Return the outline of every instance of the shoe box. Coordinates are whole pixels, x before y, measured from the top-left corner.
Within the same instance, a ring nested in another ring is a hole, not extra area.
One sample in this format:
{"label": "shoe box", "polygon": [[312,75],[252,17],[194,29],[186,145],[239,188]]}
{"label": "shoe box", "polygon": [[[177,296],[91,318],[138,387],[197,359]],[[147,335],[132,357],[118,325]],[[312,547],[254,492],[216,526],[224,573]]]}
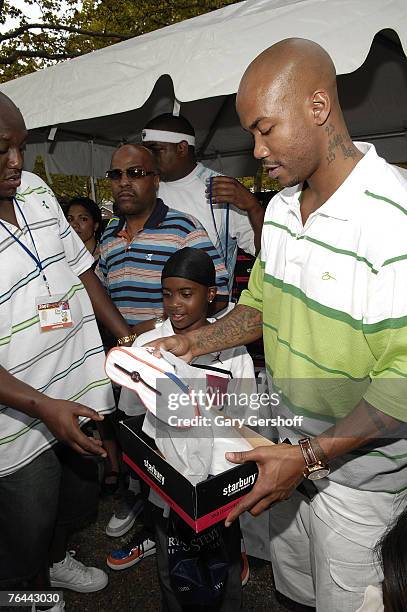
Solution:
{"label": "shoe box", "polygon": [[[257,478],[258,472],[256,463],[250,462],[238,465],[216,476],[212,476],[194,485],[166,461],[155,445],[154,441],[145,434],[142,430],[144,415],[128,418],[120,423],[120,439],[124,455],[124,461],[192,528],[198,533],[216,523],[225,520],[230,511],[252,488]],[[247,440],[252,447],[273,445],[272,442],[246,426],[238,427],[238,433]]]}

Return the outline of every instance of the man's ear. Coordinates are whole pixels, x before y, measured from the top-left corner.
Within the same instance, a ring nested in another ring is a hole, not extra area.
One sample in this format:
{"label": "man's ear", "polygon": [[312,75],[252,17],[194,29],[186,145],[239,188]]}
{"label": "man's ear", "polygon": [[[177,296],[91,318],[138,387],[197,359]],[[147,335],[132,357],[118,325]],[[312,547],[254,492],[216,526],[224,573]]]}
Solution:
{"label": "man's ear", "polygon": [[327,120],[330,114],[331,108],[331,103],[329,95],[325,90],[318,90],[313,93],[311,102],[312,106],[311,110],[312,110],[313,119],[316,125],[323,125]]}
{"label": "man's ear", "polygon": [[154,177],[154,185],[156,192],[158,192],[160,180],[160,178],[159,174],[156,174]]}
{"label": "man's ear", "polygon": [[187,142],[186,141],[182,141],[178,143],[177,144],[177,152],[180,157],[187,157],[189,153],[189,146]]}

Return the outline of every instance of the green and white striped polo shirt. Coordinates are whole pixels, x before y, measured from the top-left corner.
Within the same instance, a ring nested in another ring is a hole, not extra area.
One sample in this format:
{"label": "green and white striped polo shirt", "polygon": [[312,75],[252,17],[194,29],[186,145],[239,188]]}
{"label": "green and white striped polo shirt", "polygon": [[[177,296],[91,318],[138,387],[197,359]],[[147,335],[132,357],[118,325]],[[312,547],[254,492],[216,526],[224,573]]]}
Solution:
{"label": "green and white striped polo shirt", "polygon": [[[407,415],[407,185],[397,170],[380,158],[372,145],[357,143],[364,156],[345,181],[323,206],[311,214],[303,227],[300,211],[301,187],[286,188],[270,202],[265,216],[261,252],[252,271],[248,290],[241,295],[240,303],[262,311],[264,340],[267,369],[283,399],[277,411],[283,416],[303,415],[301,429],[279,431],[280,435],[296,439],[303,435],[317,435],[351,412],[362,397],[379,410],[406,423]],[[387,440],[371,444],[333,462],[331,478],[339,483],[368,490],[395,492],[407,487],[407,442],[403,439]]]}
{"label": "green and white striped polo shirt", "polygon": [[[30,229],[52,293],[68,296],[74,326],[41,333],[35,302],[36,297],[47,295],[45,284],[36,264],[17,242],[0,225],[0,364],[17,378],[51,397],[77,401],[100,412],[111,412],[114,405],[110,382],[104,371],[104,352],[89,297],[78,276],[91,267],[93,259],[66,220],[52,192],[40,178],[25,171],[16,197]],[[42,422],[4,405],[0,405],[0,477],[18,470],[53,444],[55,439]],[[33,252],[33,246],[22,216],[16,207],[16,214],[20,229],[4,222],[12,233]]]}

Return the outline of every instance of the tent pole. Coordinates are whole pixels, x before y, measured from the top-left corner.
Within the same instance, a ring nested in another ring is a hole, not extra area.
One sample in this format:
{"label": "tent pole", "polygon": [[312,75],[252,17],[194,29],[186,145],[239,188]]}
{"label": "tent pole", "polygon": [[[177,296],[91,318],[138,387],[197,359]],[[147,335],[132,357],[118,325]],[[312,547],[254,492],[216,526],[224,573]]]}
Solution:
{"label": "tent pole", "polygon": [[91,193],[91,197],[96,203],[96,195],[95,184],[95,180],[93,176],[90,176],[90,185]]}
{"label": "tent pole", "polygon": [[96,202],[95,178],[94,175],[94,144],[93,140],[89,140],[90,149],[91,171],[90,176],[90,180],[91,198]]}

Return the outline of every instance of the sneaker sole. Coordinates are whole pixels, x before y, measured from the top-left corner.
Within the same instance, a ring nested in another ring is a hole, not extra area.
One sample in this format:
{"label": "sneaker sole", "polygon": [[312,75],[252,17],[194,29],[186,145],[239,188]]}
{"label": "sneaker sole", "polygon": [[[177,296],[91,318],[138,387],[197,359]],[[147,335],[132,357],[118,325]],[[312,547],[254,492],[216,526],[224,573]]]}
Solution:
{"label": "sneaker sole", "polygon": [[50,586],[55,587],[62,588],[82,593],[95,592],[99,591],[103,589],[107,586],[108,582],[108,578],[106,574],[106,581],[102,584],[100,584],[96,589],[94,585],[82,586],[76,585],[74,586],[71,584],[61,581],[54,580],[50,579]]}
{"label": "sneaker sole", "polygon": [[156,554],[156,547],[145,552],[143,556],[139,557],[134,560],[128,561],[123,563],[115,564],[113,562],[109,561],[109,558],[107,558],[106,562],[109,568],[117,571],[126,569],[133,566],[140,562],[147,557],[151,556],[155,554]]}
{"label": "sneaker sole", "polygon": [[131,521],[131,522],[126,525],[119,530],[115,530],[109,529],[109,526],[106,527],[105,532],[109,537],[113,537],[116,538],[126,534],[133,526],[138,516],[142,513],[144,506],[143,502],[140,507],[135,511],[134,517]]}

